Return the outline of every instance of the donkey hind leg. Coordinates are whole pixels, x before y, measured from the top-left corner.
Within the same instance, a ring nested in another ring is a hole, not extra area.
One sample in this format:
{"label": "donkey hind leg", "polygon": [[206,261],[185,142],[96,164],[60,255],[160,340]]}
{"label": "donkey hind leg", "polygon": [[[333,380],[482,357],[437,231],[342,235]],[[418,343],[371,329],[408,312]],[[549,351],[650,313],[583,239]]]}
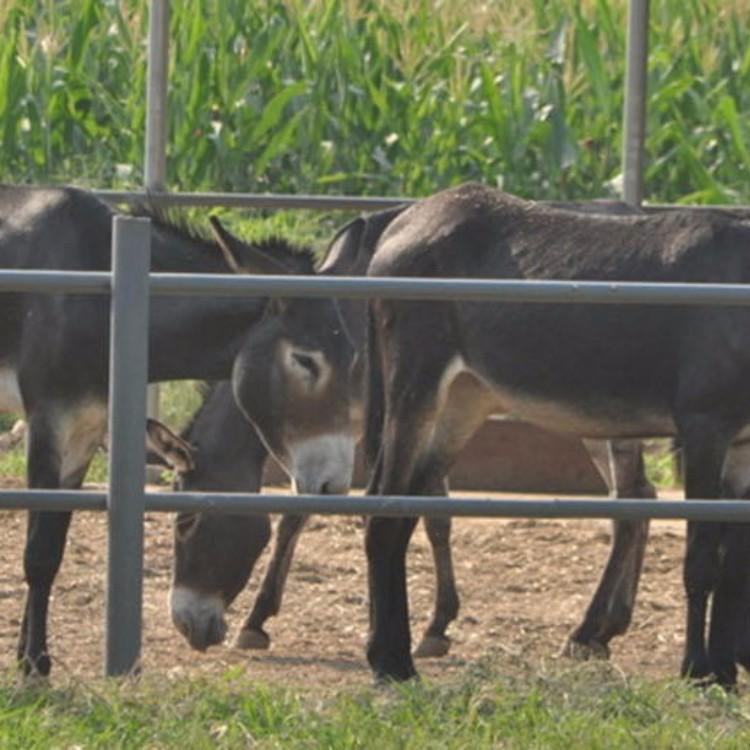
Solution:
{"label": "donkey hind leg", "polygon": [[[18,662],[24,674],[46,677],[50,671],[51,665],[47,647],[47,616],[51,587],[62,562],[72,512],[46,512],[32,511],[28,513],[27,536],[24,557],[24,572],[28,588],[18,645]],[[28,486],[33,489],[78,489],[82,484],[87,469],[101,437],[101,430],[74,451],[60,450],[60,442],[46,419],[31,417],[28,423],[27,448],[27,468]],[[75,465],[71,464],[69,456],[75,456]]]}
{"label": "donkey hind leg", "polygon": [[[370,627],[366,651],[368,660],[376,680],[406,680],[417,675],[412,661],[406,578],[406,552],[417,518],[370,517],[366,526],[365,545],[368,567],[368,583],[370,614]],[[372,392],[370,398],[376,401],[384,397],[386,406],[377,457],[373,465],[367,494],[402,495],[419,491],[414,474],[418,459],[433,426],[438,382],[445,363],[438,362],[436,368],[426,368],[425,373],[417,372],[418,368],[398,369],[384,379],[383,393]],[[368,455],[370,462],[376,446],[369,445]],[[384,353],[383,361],[398,362]]]}
{"label": "donkey hind leg", "polygon": [[[733,643],[727,652],[716,655],[719,661],[712,664],[707,654],[705,629],[708,599],[720,577],[720,547],[722,524],[714,522],[697,522],[689,521],[687,525],[687,542],[683,573],[687,602],[686,640],[681,672],[681,676],[703,681],[716,670],[722,674],[731,673],[731,667],[724,663],[733,650]],[[706,416],[693,416],[683,419],[679,427],[684,450],[685,466],[685,494],[687,499],[700,498],[712,499],[720,496],[722,466],[732,435],[723,425]],[[719,633],[723,627],[727,612],[724,606],[715,611]]]}
{"label": "donkey hind leg", "polygon": [[251,612],[244,623],[234,642],[234,647],[240,649],[268,649],[270,645],[270,637],[262,627],[269,617],[277,615],[280,609],[285,585],[297,542],[308,517],[299,515],[284,515],[279,522],[273,554]]}
{"label": "donkey hind leg", "polygon": [[[386,437],[382,471],[381,494],[398,494],[405,491],[413,494],[442,495],[448,494],[445,477],[458,454],[493,409],[494,402],[487,388],[471,374],[459,368],[448,366],[436,386],[432,403],[428,401],[430,391],[423,381],[419,387],[425,400],[420,405],[398,397],[393,400],[400,430],[384,433]],[[436,656],[445,654],[450,643],[445,633],[447,626],[457,615],[459,605],[450,553],[450,519],[426,519],[428,537],[433,547],[437,579],[435,613],[415,656]],[[401,529],[405,537],[396,532],[396,525],[392,524],[395,539],[407,543],[412,530]],[[379,519],[373,530],[383,535],[382,527],[388,523],[384,519]],[[394,576],[398,575],[403,562],[399,557],[397,562],[392,561]],[[408,607],[397,614],[407,618],[405,631],[408,639]],[[408,386],[392,390],[401,396],[410,392]],[[370,526],[368,528],[368,557],[370,553]],[[421,445],[423,450],[419,456],[414,448]]]}
{"label": "donkey hind leg", "polygon": [[[562,654],[575,659],[609,658],[609,641],[614,637],[624,633],[630,624],[648,536],[648,520],[638,521],[614,521],[613,526],[613,540],[609,558],[599,583],[582,622],[572,632],[562,649]],[[656,498],[655,490],[646,477],[641,442],[637,440],[599,441],[583,440],[597,469],[608,486],[610,498]]]}
{"label": "donkey hind leg", "polygon": [[[494,400],[485,386],[469,372],[449,369],[445,374],[438,390],[438,417],[428,443],[428,458],[420,469],[419,474],[425,494],[448,496],[448,483],[445,478],[454,460],[494,408]],[[450,640],[446,634],[447,626],[457,617],[460,604],[455,581],[450,542],[451,519],[446,517],[425,517],[424,524],[432,548],[436,578],[436,589],[434,615],[413,655],[419,658],[444,656],[450,648]]]}
{"label": "donkey hind leg", "polygon": [[[425,631],[419,644],[414,651],[415,658],[441,657],[447,654],[450,648],[450,639],[446,634],[447,626],[457,617],[460,603],[456,587],[450,543],[451,527],[452,523],[450,517],[426,517],[422,520],[431,546],[435,568],[436,586],[434,611],[432,619]],[[447,495],[447,487],[445,493],[436,493]]]}

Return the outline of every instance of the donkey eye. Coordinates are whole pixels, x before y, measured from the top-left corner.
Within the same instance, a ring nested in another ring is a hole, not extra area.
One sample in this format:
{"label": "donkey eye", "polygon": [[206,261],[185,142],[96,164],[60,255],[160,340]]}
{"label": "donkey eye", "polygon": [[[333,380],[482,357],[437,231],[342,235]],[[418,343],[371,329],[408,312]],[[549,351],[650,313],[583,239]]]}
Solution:
{"label": "donkey eye", "polygon": [[319,375],[319,366],[313,357],[309,355],[300,353],[293,353],[292,357],[295,363],[301,367],[313,377],[317,379]]}

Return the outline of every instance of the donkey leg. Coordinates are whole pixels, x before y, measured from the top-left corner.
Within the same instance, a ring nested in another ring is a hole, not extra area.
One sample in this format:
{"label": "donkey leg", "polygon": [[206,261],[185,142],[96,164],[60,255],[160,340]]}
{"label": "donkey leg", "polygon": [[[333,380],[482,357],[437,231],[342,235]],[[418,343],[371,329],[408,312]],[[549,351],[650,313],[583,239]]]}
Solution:
{"label": "donkey leg", "polygon": [[[51,666],[47,646],[47,614],[52,585],[62,562],[71,516],[70,512],[43,512],[31,511],[28,515],[26,544],[24,554],[24,569],[27,593],[17,651],[19,664],[25,675],[48,676]],[[28,420],[27,465],[28,487],[37,489],[80,488],[98,440],[94,440],[94,446],[77,456],[79,466],[64,466],[60,456],[60,448],[54,432],[45,418],[33,417]]]}
{"label": "donkey leg", "polygon": [[51,588],[62,561],[71,516],[70,512],[33,512],[28,513],[27,538],[24,556],[24,569],[27,593],[18,647],[18,660],[25,675],[49,676],[51,665],[47,649],[47,615]]}
{"label": "donkey leg", "polygon": [[[19,665],[25,675],[37,674],[45,677],[50,671],[50,661],[47,651],[46,629],[48,605],[51,587],[61,563],[71,516],[70,512],[54,513],[33,511],[28,513],[26,542],[24,554],[24,570],[27,592],[17,651]],[[27,442],[27,483],[30,488],[57,489],[60,484],[60,459],[53,433],[42,418],[29,419]]]}
{"label": "donkey leg", "polygon": [[273,554],[251,612],[244,623],[234,643],[235,648],[244,649],[268,649],[270,645],[270,637],[262,627],[269,617],[277,615],[280,609],[285,584],[298,539],[309,516],[284,515],[279,523]]}
{"label": "donkey leg", "polygon": [[609,643],[613,637],[625,633],[631,621],[648,533],[648,523],[644,521],[618,521],[613,524],[613,541],[610,555],[598,586],[587,609],[582,623],[577,626],[569,637],[563,651],[564,655],[580,659],[593,657],[610,658]]}
{"label": "donkey leg", "polygon": [[[728,605],[723,602],[734,603],[734,611],[729,614],[734,620],[734,631],[733,636],[736,662],[750,672],[750,579],[747,575],[750,570],[750,563],[742,557],[742,551],[749,551],[750,541],[742,538],[743,524],[725,536],[725,551],[719,584],[714,595],[709,636],[709,655],[712,662],[719,661],[718,652],[719,644],[725,641],[726,636],[720,632],[722,616],[716,613]],[[723,468],[722,484],[724,497],[750,499],[750,441],[744,433],[730,447]],[[745,576],[744,580],[729,581],[726,577],[739,574]],[[737,541],[733,545],[732,534],[739,534]]]}
{"label": "donkey leg", "polygon": [[[416,437],[428,431],[423,429],[429,422],[423,413],[422,420],[401,423],[400,446],[396,446],[396,438],[386,439],[384,456],[390,455],[394,463],[390,472],[384,471],[383,478],[396,477],[394,485],[381,484],[383,494],[398,494],[406,486],[410,494],[431,495],[447,495],[447,483],[444,479],[457,455],[484,420],[491,409],[485,395],[484,386],[471,376],[461,375],[448,383],[442,382],[437,393],[437,405],[434,422],[421,455],[416,456],[413,446],[419,445]],[[450,547],[451,519],[434,517],[424,519],[433,551],[437,579],[435,613],[414,656],[441,656],[448,652],[450,642],[445,633],[447,626],[457,615],[459,606]],[[410,484],[406,483],[406,469],[411,465]],[[407,617],[408,611],[401,609],[396,612],[399,617]],[[410,429],[414,431],[410,439],[406,434]],[[406,446],[411,446],[412,453],[408,453]],[[392,562],[395,577],[398,572]],[[381,536],[386,533],[378,529]]]}
{"label": "donkey leg", "polygon": [[460,603],[456,587],[450,543],[451,525],[451,517],[425,517],[423,521],[432,550],[436,576],[436,585],[435,606],[432,619],[425,631],[420,643],[413,653],[416,658],[441,657],[448,653],[450,646],[450,640],[446,633],[447,626],[457,617]]}
{"label": "donkey leg", "polygon": [[417,676],[410,652],[411,639],[409,625],[405,559],[407,547],[416,523],[417,518],[391,518],[371,517],[367,524],[365,545],[368,561],[368,574],[370,605],[370,631],[367,648],[367,659],[377,680],[405,680]]}
{"label": "donkey leg", "polygon": [[[485,420],[491,410],[484,386],[472,376],[465,372],[450,380],[444,379],[438,392],[439,407],[436,422],[428,443],[428,458],[423,463],[418,476],[423,486],[431,488],[426,494],[448,496],[448,483],[445,477],[453,462],[472,436]],[[450,647],[450,640],[446,634],[446,628],[457,617],[460,604],[455,580],[450,542],[451,518],[425,517],[425,526],[432,549],[436,575],[436,594],[434,615],[414,653],[416,657],[437,657],[445,655]]]}
{"label": "donkey leg", "polygon": [[[707,678],[712,672],[713,667],[709,660],[706,648],[705,633],[708,596],[712,593],[719,577],[721,524],[712,522],[697,522],[689,521],[687,525],[687,543],[684,567],[684,582],[687,598],[687,614],[685,651],[681,669],[681,676],[701,680]],[[684,449],[685,467],[685,498],[716,498],[720,496],[721,472],[731,435],[724,425],[719,424],[713,419],[696,415],[686,419],[679,426]],[[723,613],[717,612],[720,620]]]}
{"label": "donkey leg", "polygon": [[[609,558],[599,583],[581,624],[577,626],[568,638],[562,650],[563,655],[579,659],[594,657],[609,658],[609,640],[625,632],[630,624],[648,536],[648,521],[614,521],[613,526],[613,540]],[[657,498],[655,490],[646,477],[640,441],[630,440],[613,441],[584,441],[596,466],[609,488],[611,497]]]}
{"label": "donkey leg", "polygon": [[719,685],[732,688],[737,683],[737,669],[735,661],[739,654],[740,635],[743,627],[747,622],[745,618],[747,611],[745,599],[748,581],[748,568],[750,564],[750,529],[747,524],[728,524],[722,530],[722,541],[723,553],[721,557],[719,574],[712,601],[708,643],[708,656],[712,672]]}
{"label": "donkey leg", "polygon": [[[417,519],[371,517],[367,524],[365,542],[368,565],[368,579],[370,610],[370,629],[367,647],[367,659],[377,680],[407,680],[417,675],[412,659],[406,576],[406,553]],[[411,370],[387,379],[386,402],[388,406],[382,436],[382,444],[376,460],[367,494],[396,495],[419,494],[423,486],[430,488],[432,483],[421,484],[415,481],[415,471],[426,432],[430,430],[435,406],[434,397],[437,384]]]}

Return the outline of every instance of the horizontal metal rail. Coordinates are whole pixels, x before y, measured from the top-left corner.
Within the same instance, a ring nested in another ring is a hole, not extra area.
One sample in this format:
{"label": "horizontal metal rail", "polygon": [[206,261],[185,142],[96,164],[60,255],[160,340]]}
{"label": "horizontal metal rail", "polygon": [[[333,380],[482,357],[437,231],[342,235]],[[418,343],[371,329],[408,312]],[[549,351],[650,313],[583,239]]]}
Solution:
{"label": "horizontal metal rail", "polygon": [[150,493],[146,497],[146,509],[156,511],[188,511],[205,510],[250,513],[295,513],[329,515],[408,516],[442,516],[504,518],[525,517],[550,518],[680,519],[726,521],[750,521],[750,502],[738,500],[698,500],[684,501],[622,500],[542,499],[537,498],[513,499],[446,498],[403,496],[262,495],[240,496],[224,493]]}
{"label": "horizontal metal rail", "polygon": [[[96,190],[92,192],[101,199],[113,205],[122,204],[128,205],[141,204],[147,202],[162,206],[250,208],[277,209],[343,210],[376,211],[416,202],[419,198],[409,197],[377,196],[369,197],[355,196],[235,193],[209,192],[172,192]],[[750,209],[747,205],[720,204],[704,205],[666,204],[654,203],[640,206],[646,212],[687,209],[694,210],[718,210],[741,211]],[[558,201],[533,201],[542,205]],[[580,200],[581,204],[591,202]]]}
{"label": "horizontal metal rail", "polygon": [[[255,295],[264,297],[375,298],[446,301],[446,297],[470,301],[497,302],[678,305],[718,305],[725,306],[750,305],[750,284],[665,283],[534,280],[518,280],[390,278],[356,277],[152,273],[150,277],[150,292],[159,295],[179,295],[234,296]],[[107,294],[112,289],[110,272],[11,270],[1,270],[0,275],[0,292],[68,293]]]}
{"label": "horizontal metal rail", "polygon": [[93,193],[104,201],[113,204],[135,204],[147,202],[157,205],[250,208],[279,209],[339,210],[380,210],[414,202],[412,198],[377,197],[277,194],[202,192],[189,193],[169,192],[97,190]]}
{"label": "horizontal metal rail", "polygon": [[362,277],[180,274],[157,274],[151,274],[150,288],[153,295],[211,295],[234,296],[248,294],[272,297],[304,297],[377,298],[445,301],[447,297],[471,301],[614,304],[750,305],[750,284],[709,284],[580,281],[389,278]]}
{"label": "horizontal metal rail", "polygon": [[[655,519],[750,522],[750,501],[736,500],[655,500],[623,499],[611,500],[556,498],[495,499],[489,498],[445,498],[410,496],[298,495],[267,494],[151,492],[145,494],[145,510],[152,512],[193,512],[206,511],[226,513],[295,513],[324,515],[433,516],[508,518],[528,517],[556,519],[612,518],[622,520]],[[7,509],[103,511],[107,509],[105,492],[95,491],[44,490],[1,490],[0,495],[0,508]]]}
{"label": "horizontal metal rail", "polygon": [[0,292],[15,292],[52,293],[63,292],[71,294],[109,294],[111,290],[111,272],[31,270],[0,270]]}

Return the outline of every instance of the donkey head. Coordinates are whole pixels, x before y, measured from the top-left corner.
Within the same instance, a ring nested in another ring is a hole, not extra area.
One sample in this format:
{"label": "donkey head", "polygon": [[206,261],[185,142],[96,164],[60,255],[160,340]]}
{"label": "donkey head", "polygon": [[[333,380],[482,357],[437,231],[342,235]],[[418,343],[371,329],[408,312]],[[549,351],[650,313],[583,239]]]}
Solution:
{"label": "donkey head", "polygon": [[[269,450],[288,473],[297,493],[346,493],[350,487],[356,437],[349,410],[355,349],[351,334],[335,299],[269,299],[263,316],[246,337],[234,365],[232,380],[236,402]],[[211,226],[230,266],[237,272],[288,274],[313,274],[314,270],[310,256],[290,251],[283,243],[269,243],[261,248],[250,246],[234,237],[213,217]]]}
{"label": "donkey head", "polygon": [[[206,512],[183,512],[176,515],[174,531],[175,555],[173,586],[170,592],[169,604],[174,624],[194,649],[202,651],[223,641],[227,631],[224,613],[248,581],[254,565],[269,540],[271,533],[270,518],[265,514],[232,515]],[[152,457],[175,471],[174,490],[181,491],[208,489],[200,479],[201,472],[196,470],[192,446],[160,422],[148,418],[146,430],[146,443]],[[201,467],[203,474],[213,471],[211,466]]]}

